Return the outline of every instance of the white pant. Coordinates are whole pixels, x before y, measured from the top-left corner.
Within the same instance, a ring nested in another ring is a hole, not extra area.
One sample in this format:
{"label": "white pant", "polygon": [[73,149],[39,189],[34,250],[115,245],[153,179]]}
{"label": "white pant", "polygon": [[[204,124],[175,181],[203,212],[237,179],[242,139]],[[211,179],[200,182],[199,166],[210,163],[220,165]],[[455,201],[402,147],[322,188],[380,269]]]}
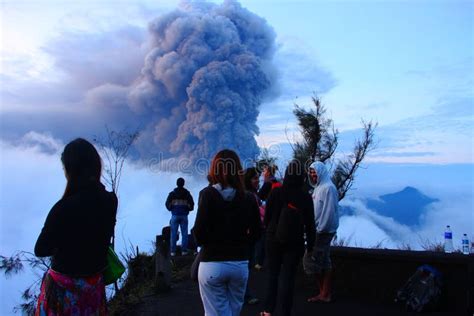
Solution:
{"label": "white pant", "polygon": [[248,261],[225,261],[223,262],[201,262],[199,266],[198,277],[200,293],[205,312],[205,316],[239,316],[244,300],[245,291],[248,278]]}

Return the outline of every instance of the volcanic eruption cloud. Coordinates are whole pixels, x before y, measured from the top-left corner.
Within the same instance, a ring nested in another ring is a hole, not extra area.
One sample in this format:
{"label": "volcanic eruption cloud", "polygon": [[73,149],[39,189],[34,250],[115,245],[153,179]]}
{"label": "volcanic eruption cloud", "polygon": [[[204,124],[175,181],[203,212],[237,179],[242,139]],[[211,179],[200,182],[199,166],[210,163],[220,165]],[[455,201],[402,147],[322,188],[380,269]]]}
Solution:
{"label": "volcanic eruption cloud", "polygon": [[146,123],[145,129],[142,133],[141,145],[153,143],[151,151],[162,153],[164,158],[175,157],[184,157],[194,162],[200,159],[208,159],[218,151],[225,148],[236,150],[242,159],[253,159],[260,152],[254,137],[260,133],[256,123],[262,98],[269,96],[275,70],[272,60],[275,49],[275,33],[264,19],[252,13],[235,1],[227,1],[220,5],[205,3],[184,3],[175,11],[159,17],[150,23],[151,43],[140,76],[130,88],[128,95],[128,103],[132,111],[144,119]]}

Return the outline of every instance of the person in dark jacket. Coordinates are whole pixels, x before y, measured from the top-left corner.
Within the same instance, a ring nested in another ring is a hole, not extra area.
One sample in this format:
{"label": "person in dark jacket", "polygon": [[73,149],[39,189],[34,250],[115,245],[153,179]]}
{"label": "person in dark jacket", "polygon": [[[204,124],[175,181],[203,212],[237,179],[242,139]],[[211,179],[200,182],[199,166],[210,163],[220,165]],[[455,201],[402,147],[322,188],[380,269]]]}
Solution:
{"label": "person in dark jacket", "polygon": [[233,150],[221,150],[213,159],[209,173],[211,185],[200,191],[197,216],[193,230],[197,243],[201,248],[201,260],[198,271],[198,279],[200,292],[206,316],[240,315],[248,277],[249,248],[260,236],[261,232],[258,205],[256,200],[252,193],[245,191],[242,179],[242,169],[239,157]]}
{"label": "person in dark jacket", "polygon": [[[259,186],[259,177],[260,175],[256,167],[246,168],[244,175],[244,182],[245,190],[253,194],[257,203],[259,206],[259,213],[262,226],[262,233],[264,228],[263,225],[263,220],[264,210],[260,199],[257,193]],[[263,253],[264,239],[262,235],[255,244],[250,246],[249,275],[253,265],[261,267],[260,263],[263,261]],[[257,304],[260,300],[254,295],[254,291],[249,286],[248,282],[245,295],[245,303],[251,305]]]}
{"label": "person in dark jacket", "polygon": [[53,206],[47,217],[34,249],[35,255],[39,257],[51,257],[51,268],[46,272],[42,282],[41,289],[36,310],[36,315],[69,315],[73,313],[79,315],[106,315],[106,303],[105,288],[102,273],[107,264],[106,260],[108,247],[113,236],[118,202],[115,194],[106,191],[104,187],[100,182],[101,172],[101,159],[93,145],[87,141],[79,138],[66,145],[61,157],[67,182],[66,188],[62,198]]}
{"label": "person in dark jacket", "polygon": [[281,186],[281,183],[276,179],[275,174],[278,169],[279,168],[275,165],[270,165],[272,166],[265,166],[263,170],[263,177],[264,182],[262,186],[258,192],[258,195],[261,200],[266,202],[267,199],[269,195],[273,188]]}
{"label": "person in dark jacket", "polygon": [[165,204],[167,208],[172,214],[170,222],[171,232],[171,256],[176,256],[176,245],[178,237],[178,228],[180,228],[182,236],[182,255],[188,255],[188,213],[194,209],[194,202],[192,196],[188,190],[184,188],[185,180],[182,178],[177,178],[177,187],[171,192],[169,194]]}
{"label": "person in dark jacket", "polygon": [[[273,188],[267,201],[264,221],[266,228],[266,253],[267,277],[264,310],[260,315],[265,316],[270,316],[275,311],[277,295],[281,298],[280,304],[281,310],[277,315],[291,315],[293,300],[296,269],[305,251],[312,251],[315,238],[315,224],[312,198],[303,188],[305,174],[303,166],[297,161],[293,159],[287,167],[282,187]],[[304,227],[296,227],[295,232],[289,232],[289,236],[299,234],[292,242],[284,243],[280,242],[276,237],[276,233],[279,223],[281,210],[285,204],[290,206],[300,212],[303,220],[301,224]],[[278,289],[281,289],[281,293],[278,293]],[[279,278],[281,283],[279,287]]]}
{"label": "person in dark jacket", "polygon": [[253,193],[259,205],[260,217],[261,222],[262,226],[262,235],[255,245],[254,257],[251,263],[254,265],[256,270],[261,270],[263,267],[264,258],[265,238],[265,229],[264,222],[265,206],[262,202],[258,194],[259,185],[260,185],[259,179],[260,175],[257,168],[253,167],[246,169],[244,177],[244,181],[246,190]]}

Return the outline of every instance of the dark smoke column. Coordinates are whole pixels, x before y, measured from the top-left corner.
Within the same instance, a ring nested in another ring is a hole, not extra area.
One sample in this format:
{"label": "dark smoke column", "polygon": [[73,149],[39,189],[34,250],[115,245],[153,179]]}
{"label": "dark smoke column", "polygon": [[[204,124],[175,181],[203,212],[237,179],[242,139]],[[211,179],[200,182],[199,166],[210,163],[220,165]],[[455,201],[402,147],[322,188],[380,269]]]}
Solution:
{"label": "dark smoke column", "polygon": [[185,157],[195,161],[200,158],[209,158],[220,149],[229,148],[236,150],[242,159],[255,158],[259,151],[254,137],[259,133],[256,122],[262,97],[267,93],[271,85],[271,75],[274,71],[271,62],[275,46],[275,33],[265,20],[250,12],[235,1],[227,1],[220,5],[205,3],[187,3],[178,9],[153,21],[150,26],[151,39],[151,49],[146,57],[141,77],[134,83],[129,94],[130,105],[133,111],[143,117],[147,124],[144,135],[156,151],[162,152],[167,157]]}

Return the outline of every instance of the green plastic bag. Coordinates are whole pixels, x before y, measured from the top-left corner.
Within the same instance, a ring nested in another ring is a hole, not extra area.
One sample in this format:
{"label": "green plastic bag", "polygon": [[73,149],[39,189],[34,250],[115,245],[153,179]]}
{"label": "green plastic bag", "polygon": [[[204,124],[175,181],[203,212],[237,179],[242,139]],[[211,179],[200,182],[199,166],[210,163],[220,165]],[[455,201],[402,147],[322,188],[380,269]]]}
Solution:
{"label": "green plastic bag", "polygon": [[111,246],[109,246],[107,256],[107,266],[104,271],[103,274],[104,281],[105,285],[108,285],[113,283],[117,281],[122,275],[125,271],[125,267],[118,257],[114,250]]}

